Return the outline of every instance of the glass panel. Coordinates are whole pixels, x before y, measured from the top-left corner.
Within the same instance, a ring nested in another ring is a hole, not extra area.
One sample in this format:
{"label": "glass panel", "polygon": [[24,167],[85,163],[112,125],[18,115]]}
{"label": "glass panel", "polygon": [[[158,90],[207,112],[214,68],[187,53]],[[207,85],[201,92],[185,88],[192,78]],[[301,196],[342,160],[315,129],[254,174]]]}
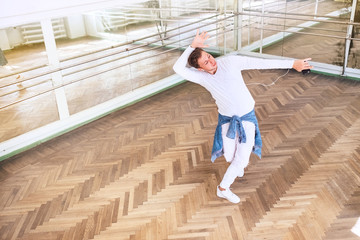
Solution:
{"label": "glass panel", "polygon": [[65,91],[70,114],[73,114],[94,106],[133,90],[130,81],[130,71],[129,66],[118,67],[115,70],[103,72],[106,66],[101,66],[99,67],[95,67],[85,72],[70,75],[64,78],[65,85],[66,84],[74,81],[74,83],[70,84],[65,87]]}
{"label": "glass panel", "polygon": [[[346,32],[346,25],[332,22],[312,22],[308,20],[303,23],[307,26],[293,37],[286,39],[284,46],[284,56],[287,56],[297,58],[311,57],[313,61],[321,62],[331,64],[342,66],[344,58],[344,47]],[[321,20],[339,22],[344,22],[348,21],[349,17],[344,10],[344,3],[333,1],[324,1],[318,3],[317,11],[317,15],[325,17],[319,17]]]}
{"label": "glass panel", "polygon": [[[0,109],[0,142],[2,142],[48,124],[57,120],[59,120],[54,93],[51,91],[48,93],[29,99],[8,107]],[[0,106],[2,107],[20,99],[28,94],[28,92],[40,91],[44,86],[33,87],[31,90],[26,89],[0,98]]]}
{"label": "glass panel", "polygon": [[[57,29],[65,29],[59,37],[55,37],[62,68],[63,78],[70,114],[73,114],[126,93],[174,74],[172,67],[179,55],[179,50],[170,50],[174,48],[184,48],[190,44],[194,35],[196,27],[209,31],[216,25],[205,26],[201,23],[179,29],[178,27],[208,18],[207,23],[217,20],[213,17],[216,13],[210,8],[214,5],[209,1],[188,1],[152,0],[140,3],[123,5],[82,14],[65,17],[58,21],[54,19],[58,24]],[[185,29],[195,28],[187,33]],[[175,35],[182,32],[181,37]],[[179,42],[180,37],[184,40]]]}
{"label": "glass panel", "polygon": [[142,59],[141,61],[131,64],[130,69],[131,67],[131,82],[134,90],[141,87],[154,82],[160,80],[173,74],[172,66],[178,57],[177,53],[173,52],[164,53],[162,49],[156,49],[142,53],[137,56],[132,57],[131,59],[135,60],[135,58]]}
{"label": "glass panel", "polygon": [[46,65],[48,62],[44,44],[43,41],[43,37],[40,22],[37,22],[29,24],[1,29],[0,30],[0,44],[2,64],[0,70],[0,78],[12,74],[19,74],[14,77],[18,80],[30,76],[31,74],[20,75],[20,73],[37,67]]}
{"label": "glass panel", "polygon": [[[343,9],[347,6],[344,2],[328,1],[320,1],[308,0],[300,1],[289,0],[285,1],[268,2],[264,1],[264,10],[266,15],[272,17],[264,17],[263,21],[258,16],[244,16],[242,41],[244,50],[260,52],[260,46],[263,45],[262,52],[268,54],[296,58],[301,58],[310,57],[315,61],[338,65],[342,65],[344,57],[344,46],[347,26],[343,24],[324,22],[316,22],[313,16],[316,13],[321,20],[345,22],[349,20],[349,13]],[[255,2],[249,1],[244,3],[244,8],[245,12],[253,15],[257,15],[261,14],[263,7],[261,2]],[[265,29],[262,32],[261,28]]]}
{"label": "glass panel", "polygon": [[0,122],[1,126],[0,141],[4,141],[50,123],[59,119],[55,98],[53,94],[52,87],[51,75],[45,73],[49,71],[47,55],[43,41],[43,36],[40,22],[0,29],[0,45],[2,50],[0,52],[0,60],[2,67],[0,67]]}
{"label": "glass panel", "polygon": [[[347,67],[360,69],[360,25],[359,27],[358,25],[354,27],[352,35],[352,38],[356,38],[351,42],[350,47],[349,58],[348,60]],[[355,17],[355,23],[357,19]]]}

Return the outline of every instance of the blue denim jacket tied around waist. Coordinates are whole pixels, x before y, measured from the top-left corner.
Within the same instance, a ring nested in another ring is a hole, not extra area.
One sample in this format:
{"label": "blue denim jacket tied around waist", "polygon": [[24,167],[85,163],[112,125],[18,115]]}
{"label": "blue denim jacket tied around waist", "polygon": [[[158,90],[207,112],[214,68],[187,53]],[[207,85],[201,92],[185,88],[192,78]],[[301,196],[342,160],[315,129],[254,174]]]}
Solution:
{"label": "blue denim jacket tied around waist", "polygon": [[245,131],[243,127],[242,121],[248,121],[254,123],[255,127],[255,141],[252,153],[253,152],[261,158],[261,153],[262,143],[261,136],[257,120],[254,109],[252,111],[246,114],[241,117],[235,115],[231,117],[225,116],[219,113],[218,118],[218,123],[217,127],[215,131],[213,146],[211,157],[211,161],[214,162],[216,158],[221,157],[224,153],[223,149],[222,130],[222,125],[230,122],[229,128],[227,132],[226,136],[234,140],[237,132],[238,133],[239,139],[239,143],[246,143],[246,136]]}

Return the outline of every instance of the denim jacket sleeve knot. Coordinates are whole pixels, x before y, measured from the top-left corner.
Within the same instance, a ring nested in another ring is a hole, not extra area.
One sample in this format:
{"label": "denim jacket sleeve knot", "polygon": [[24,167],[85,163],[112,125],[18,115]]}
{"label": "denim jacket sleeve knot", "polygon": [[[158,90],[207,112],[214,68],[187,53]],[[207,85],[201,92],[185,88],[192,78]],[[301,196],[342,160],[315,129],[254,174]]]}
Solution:
{"label": "denim jacket sleeve knot", "polygon": [[261,158],[262,141],[257,119],[254,110],[252,111],[246,114],[241,117],[235,115],[231,117],[226,116],[219,114],[218,119],[218,124],[215,131],[213,146],[211,158],[211,161],[214,162],[216,158],[221,157],[224,153],[223,149],[222,130],[222,125],[226,123],[230,123],[226,136],[234,140],[237,132],[239,137],[238,139],[239,143],[246,143],[246,136],[245,131],[243,127],[242,121],[248,121],[254,123],[255,127],[255,141],[253,149],[253,152]]}

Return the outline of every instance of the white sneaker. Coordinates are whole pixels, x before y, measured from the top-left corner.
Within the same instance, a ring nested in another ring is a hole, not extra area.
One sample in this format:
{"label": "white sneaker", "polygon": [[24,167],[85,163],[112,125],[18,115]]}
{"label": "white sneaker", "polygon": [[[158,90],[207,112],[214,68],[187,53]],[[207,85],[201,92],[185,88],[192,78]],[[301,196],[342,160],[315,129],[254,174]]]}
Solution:
{"label": "white sneaker", "polygon": [[232,193],[230,189],[225,189],[227,190],[221,191],[219,188],[219,186],[217,186],[217,196],[221,198],[224,198],[233,203],[238,203],[240,202],[240,198],[236,195],[233,193]]}
{"label": "white sneaker", "polygon": [[356,223],[351,230],[353,233],[360,237],[360,219],[359,217]]}

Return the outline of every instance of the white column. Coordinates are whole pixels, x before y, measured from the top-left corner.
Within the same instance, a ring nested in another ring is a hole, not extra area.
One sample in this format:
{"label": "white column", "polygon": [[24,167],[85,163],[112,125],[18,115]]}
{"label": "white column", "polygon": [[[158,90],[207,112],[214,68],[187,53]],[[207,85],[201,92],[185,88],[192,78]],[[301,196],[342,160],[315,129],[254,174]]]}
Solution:
{"label": "white column", "polygon": [[87,14],[85,15],[84,16],[84,20],[86,35],[91,36],[98,37],[100,36],[99,32],[104,32],[104,27],[98,24],[97,17],[93,15]]}
{"label": "white column", "polygon": [[1,29],[0,32],[0,48],[3,50],[7,50],[11,49],[8,38],[7,34],[5,29]]}
{"label": "white column", "polygon": [[[56,44],[53,31],[52,24],[50,19],[46,19],[41,21],[41,26],[44,38],[44,41],[48,59],[50,69],[53,70],[59,69],[60,65],[59,58],[57,53]],[[63,87],[54,90],[55,92],[56,100],[60,119],[63,119],[69,117],[69,112],[65,92]],[[54,87],[58,87],[58,86],[62,85],[62,76],[60,71],[52,73],[52,83]]]}
{"label": "white column", "polygon": [[71,39],[73,39],[81,37],[86,36],[86,31],[85,27],[84,20],[83,16],[79,14],[80,15],[75,15],[67,16],[65,19],[65,24],[67,32],[67,36]]}

